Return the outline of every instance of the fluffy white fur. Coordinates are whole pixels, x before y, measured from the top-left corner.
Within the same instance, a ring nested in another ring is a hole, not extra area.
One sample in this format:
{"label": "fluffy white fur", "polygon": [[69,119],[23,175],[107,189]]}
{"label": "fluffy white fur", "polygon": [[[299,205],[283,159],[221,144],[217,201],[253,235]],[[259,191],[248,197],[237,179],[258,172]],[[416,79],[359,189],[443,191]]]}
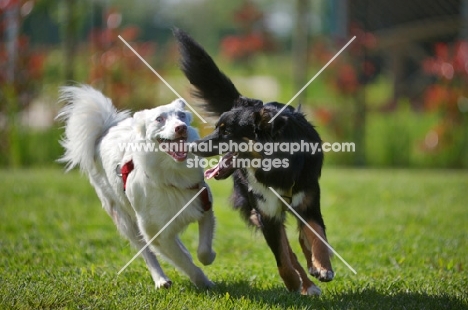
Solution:
{"label": "fluffy white fur", "polygon": [[[197,131],[190,126],[191,114],[184,110],[184,102],[178,99],[167,105],[148,110],[137,112],[132,117],[128,111],[117,111],[108,98],[88,85],[78,87],[62,87],[60,99],[66,104],[57,117],[66,123],[64,136],[62,143],[65,149],[65,155],[59,161],[67,163],[67,171],[78,165],[88,177],[100,199],[103,207],[111,217],[120,232],[139,250],[200,190],[194,187],[199,184],[208,187],[203,180],[203,170],[187,167],[183,159],[175,158],[164,152],[152,152],[125,150],[120,147],[126,143],[138,142],[158,144],[161,139],[180,139],[180,133],[176,129],[178,125],[183,127],[187,142],[191,142],[199,138]],[[211,287],[213,284],[193,262],[190,254],[177,235],[190,223],[198,220],[199,232],[198,260],[205,265],[211,264],[217,254],[211,249],[214,229],[214,217],[212,209],[203,211],[200,195],[156,238],[149,248],[145,249],[142,253],[157,288],[170,286],[172,282],[164,273],[154,253],[158,252],[189,277],[197,287]],[[119,171],[119,167],[133,159],[134,170],[129,174],[125,192]]]}

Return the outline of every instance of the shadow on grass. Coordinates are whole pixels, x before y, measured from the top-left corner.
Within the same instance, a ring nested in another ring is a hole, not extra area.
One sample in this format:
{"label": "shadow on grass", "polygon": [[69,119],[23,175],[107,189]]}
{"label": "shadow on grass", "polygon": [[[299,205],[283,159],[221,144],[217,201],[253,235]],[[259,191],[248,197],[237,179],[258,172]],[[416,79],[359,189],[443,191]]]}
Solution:
{"label": "shadow on grass", "polygon": [[228,293],[229,298],[235,303],[245,300],[249,300],[259,304],[271,307],[289,308],[290,307],[310,309],[318,309],[322,308],[327,309],[468,309],[468,303],[461,300],[453,296],[443,295],[430,295],[422,293],[410,292],[397,292],[390,295],[367,288],[354,292],[350,291],[340,292],[327,292],[321,296],[304,296],[297,293],[292,293],[281,287],[276,287],[269,289],[261,289],[254,287],[247,281],[227,282],[218,283],[212,291],[216,294],[226,295]]}

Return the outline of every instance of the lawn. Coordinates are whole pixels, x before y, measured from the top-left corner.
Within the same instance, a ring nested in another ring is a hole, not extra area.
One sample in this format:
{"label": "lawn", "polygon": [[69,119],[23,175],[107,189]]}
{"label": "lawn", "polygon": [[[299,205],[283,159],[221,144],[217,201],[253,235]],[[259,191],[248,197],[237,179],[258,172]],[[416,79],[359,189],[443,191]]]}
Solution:
{"label": "lawn", "polygon": [[[119,235],[100,204],[87,180],[76,171],[65,175],[60,169],[0,170],[0,221],[0,309],[37,309],[41,308],[104,309],[468,309],[468,199],[468,173],[459,171],[381,170],[340,170],[326,167],[322,179],[322,209],[327,226],[328,238],[335,249],[357,272],[356,276],[339,259],[333,258],[336,279],[329,283],[319,283],[323,293],[321,297],[309,297],[287,292],[276,270],[274,259],[259,233],[246,228],[238,215],[229,207],[228,198],[232,181],[211,182],[215,197],[215,210],[218,220],[215,245],[218,256],[213,266],[202,267],[217,286],[209,291],[199,290],[167,263],[162,265],[175,284],[168,290],[156,290],[142,259],[137,259],[118,277],[117,272],[136,253]],[[196,227],[192,225],[183,235],[184,241],[193,254],[197,242]],[[293,215],[288,219],[291,242],[296,252],[300,253],[295,234]]]}

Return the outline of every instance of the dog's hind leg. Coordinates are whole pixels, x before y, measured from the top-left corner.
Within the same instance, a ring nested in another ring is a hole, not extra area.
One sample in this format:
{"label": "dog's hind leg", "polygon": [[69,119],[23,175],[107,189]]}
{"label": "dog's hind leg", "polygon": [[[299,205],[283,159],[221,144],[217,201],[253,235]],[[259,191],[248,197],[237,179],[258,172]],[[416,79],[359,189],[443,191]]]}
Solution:
{"label": "dog's hind leg", "polygon": [[267,243],[275,257],[279,273],[289,291],[293,291],[300,292],[302,288],[302,283],[301,278],[293,265],[289,251],[289,244],[283,223],[278,219],[273,219],[263,216],[262,219],[263,226],[262,227],[262,231]]}
{"label": "dog's hind leg", "polygon": [[177,236],[173,237],[169,236],[162,236],[158,240],[158,250],[179,269],[183,272],[190,278],[191,282],[199,288],[209,288],[215,285],[208,279],[201,269],[194,264],[191,255],[185,247]]}
{"label": "dog's hind leg", "polygon": [[213,209],[212,208],[209,210],[204,212],[203,217],[198,221],[199,229],[199,243],[197,253],[198,258],[201,263],[205,265],[210,265],[214,260],[216,256],[216,252],[214,252],[212,248],[212,244],[214,233],[215,221]]}
{"label": "dog's hind leg", "polygon": [[[308,272],[322,282],[327,282],[332,280],[334,276],[330,259],[330,252],[328,247],[324,242],[320,240],[319,236],[326,241],[325,226],[320,208],[320,188],[318,183],[315,183],[310,193],[305,196],[301,204],[298,205],[299,214],[305,221],[309,225],[305,225],[302,221],[298,220],[299,230],[299,242],[307,262]],[[309,226],[313,229],[313,231],[308,227]]]}
{"label": "dog's hind leg", "polygon": [[297,258],[296,254],[292,251],[291,247],[289,245],[289,253],[291,261],[294,267],[299,274],[301,278],[302,282],[302,287],[301,294],[306,295],[320,295],[321,291],[319,287],[318,287],[308,278],[307,274],[303,268],[298,261]]}

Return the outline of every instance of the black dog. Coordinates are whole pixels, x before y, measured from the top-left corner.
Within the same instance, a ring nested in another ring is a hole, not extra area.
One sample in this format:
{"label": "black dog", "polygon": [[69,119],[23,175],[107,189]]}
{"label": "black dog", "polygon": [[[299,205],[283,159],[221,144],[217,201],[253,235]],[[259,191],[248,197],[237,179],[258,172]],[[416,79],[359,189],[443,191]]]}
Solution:
{"label": "black dog", "polygon": [[[225,153],[221,162],[215,167],[206,171],[205,176],[209,178],[224,179],[232,175],[234,180],[233,204],[248,222],[260,228],[275,257],[279,273],[288,289],[310,295],[320,295],[320,289],[310,280],[291,249],[284,227],[285,216],[287,208],[269,188],[270,187],[280,194],[321,237],[326,240],[325,227],[320,208],[320,189],[318,180],[320,176],[323,160],[322,152],[301,151],[291,152],[281,151],[269,152],[251,147],[247,150],[233,149]],[[237,90],[229,78],[220,71],[212,59],[201,46],[185,33],[176,29],[174,34],[178,41],[181,54],[181,68],[188,79],[196,88],[194,95],[204,100],[206,109],[220,116],[213,133],[195,143],[194,154],[205,157],[217,155],[222,143],[252,145],[282,144],[286,146],[296,143],[320,145],[321,139],[312,125],[308,123],[303,114],[288,105],[275,119],[275,116],[285,105],[275,102],[264,104],[259,100],[243,97]],[[331,281],[334,276],[330,261],[330,254],[326,245],[306,226],[298,220],[300,245],[306,258],[309,272],[321,281]],[[202,143],[211,143],[212,150],[200,151]],[[245,165],[249,160],[258,164],[255,166]]]}

